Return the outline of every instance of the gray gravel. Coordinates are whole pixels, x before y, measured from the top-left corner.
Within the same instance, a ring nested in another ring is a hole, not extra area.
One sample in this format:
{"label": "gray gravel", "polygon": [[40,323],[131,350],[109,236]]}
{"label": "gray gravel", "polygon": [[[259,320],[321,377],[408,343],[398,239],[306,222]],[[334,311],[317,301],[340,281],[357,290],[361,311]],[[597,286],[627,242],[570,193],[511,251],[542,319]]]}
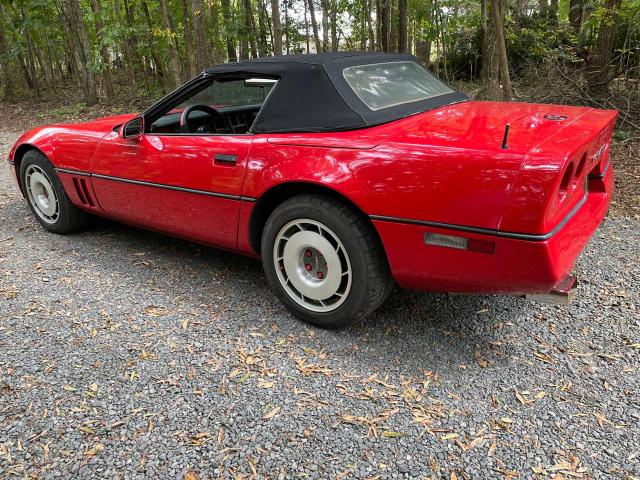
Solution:
{"label": "gray gravel", "polygon": [[[0,477],[89,478],[475,478],[640,478],[640,321],[638,296],[640,223],[624,217],[610,218],[584,254],[577,269],[582,282],[576,304],[569,307],[541,306],[514,297],[449,295],[399,291],[368,321],[334,333],[310,328],[292,318],[274,298],[256,261],[109,222],[71,237],[45,233],[31,217],[3,163],[0,176]],[[3,159],[16,134],[0,134],[0,153]]]}

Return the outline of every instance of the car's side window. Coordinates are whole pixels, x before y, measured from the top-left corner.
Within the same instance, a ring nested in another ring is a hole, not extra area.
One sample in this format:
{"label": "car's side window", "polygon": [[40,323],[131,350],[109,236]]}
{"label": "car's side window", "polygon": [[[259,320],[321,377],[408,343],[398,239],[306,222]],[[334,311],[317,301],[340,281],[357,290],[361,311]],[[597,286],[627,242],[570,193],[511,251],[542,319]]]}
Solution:
{"label": "car's side window", "polygon": [[273,79],[238,77],[210,78],[185,96],[175,101],[173,105],[168,105],[165,111],[155,118],[147,129],[147,133],[162,135],[166,134],[177,135],[211,134],[235,135],[248,133],[265,100],[277,81]]}

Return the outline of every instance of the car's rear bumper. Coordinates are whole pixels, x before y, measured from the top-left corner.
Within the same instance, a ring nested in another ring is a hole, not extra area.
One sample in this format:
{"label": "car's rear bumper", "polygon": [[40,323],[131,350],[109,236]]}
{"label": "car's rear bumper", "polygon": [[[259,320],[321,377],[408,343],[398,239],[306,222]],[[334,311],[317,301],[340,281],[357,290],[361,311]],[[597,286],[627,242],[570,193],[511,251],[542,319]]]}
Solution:
{"label": "car's rear bumper", "polygon": [[[407,223],[400,220],[383,220],[372,216],[373,222],[382,240],[393,275],[399,285],[405,288],[424,290],[461,292],[546,293],[571,272],[578,257],[606,215],[614,186],[612,168],[608,168],[603,177],[589,179],[589,184],[584,201],[563,223],[546,238],[526,239],[483,233],[417,223]],[[425,236],[428,232],[495,243],[494,253],[484,253],[425,244]]]}

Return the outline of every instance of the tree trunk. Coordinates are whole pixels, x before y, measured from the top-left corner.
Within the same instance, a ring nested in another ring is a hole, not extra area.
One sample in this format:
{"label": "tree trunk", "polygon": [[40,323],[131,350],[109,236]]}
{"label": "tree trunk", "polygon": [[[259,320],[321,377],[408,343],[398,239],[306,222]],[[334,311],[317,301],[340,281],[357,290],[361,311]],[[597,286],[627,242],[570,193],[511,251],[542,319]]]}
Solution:
{"label": "tree trunk", "polygon": [[309,28],[308,9],[308,4],[305,0],[303,3],[304,4],[305,26],[305,34],[306,50],[307,55],[311,52],[310,47],[310,32]]}
{"label": "tree trunk", "polygon": [[44,83],[45,88],[50,89],[51,83],[48,77],[47,72],[46,64],[44,60],[44,57],[41,50],[36,43],[32,41],[32,47],[35,58],[36,59],[43,77]]}
{"label": "tree trunk", "polygon": [[188,80],[196,75],[196,70],[195,51],[193,37],[192,24],[190,16],[190,11],[188,7],[187,0],[181,0],[182,23],[184,39],[185,39],[185,80]]}
{"label": "tree trunk", "polygon": [[251,54],[254,59],[258,57],[256,37],[255,33],[256,33],[253,11],[251,0],[244,0],[244,24],[248,39],[251,50]]}
{"label": "tree trunk", "polygon": [[209,66],[209,46],[206,33],[205,14],[203,0],[192,0],[191,5],[192,10],[193,26],[195,37],[196,67],[198,72]]}
{"label": "tree trunk", "polygon": [[375,46],[375,50],[382,51],[381,36],[381,27],[382,23],[381,19],[382,13],[382,0],[375,0],[375,12],[376,16],[375,29],[375,39],[376,37]]}
{"label": "tree trunk", "polygon": [[[142,74],[146,81],[147,79],[145,67],[142,56],[141,56],[138,45],[139,45],[138,38],[136,33],[138,29],[136,28],[134,19],[135,3],[130,4],[128,0],[123,0],[123,3],[125,11],[126,26],[128,31],[127,35],[132,54],[132,59],[134,63],[134,67]],[[148,88],[148,81],[147,86]]]}
{"label": "tree trunk", "polygon": [[266,8],[263,0],[258,0],[258,33],[259,31],[258,40],[258,53],[260,57],[268,56],[269,52],[267,38],[267,32],[269,29],[267,18]]}
{"label": "tree trunk", "polygon": [[390,52],[396,53],[398,48],[398,24],[395,20],[397,16],[398,6],[398,0],[389,0],[390,5],[389,22],[390,26],[389,30],[389,34],[388,47]]}
{"label": "tree trunk", "polygon": [[[279,4],[278,0],[271,0],[272,21],[273,27],[273,47],[274,55],[282,55],[282,29],[281,25],[279,8]],[[306,15],[305,20],[306,22]]]}
{"label": "tree trunk", "polygon": [[502,86],[502,99],[505,101],[511,101],[512,92],[509,72],[503,23],[503,12],[500,5],[500,0],[491,0],[491,7],[493,19],[495,25],[498,56],[498,61],[500,74],[500,78]]}
{"label": "tree trunk", "polygon": [[232,35],[233,30],[234,20],[231,13],[230,0],[221,0],[222,12],[223,12],[224,28],[225,40],[226,44],[228,61],[231,62],[235,62],[238,60],[234,38],[233,33]]}
{"label": "tree trunk", "polygon": [[322,14],[322,51],[329,51],[329,0],[321,0]]}
{"label": "tree trunk", "polygon": [[167,5],[167,0],[160,0],[161,11],[164,27],[168,33],[167,38],[168,44],[169,64],[174,88],[175,87],[179,86],[182,82],[181,78],[180,65],[177,48],[176,39],[172,30]]}
{"label": "tree trunk", "polygon": [[398,49],[399,52],[408,52],[408,45],[407,38],[408,40],[407,29],[408,16],[407,7],[407,0],[399,0],[398,3]]}
{"label": "tree trunk", "polygon": [[40,98],[40,91],[39,84],[35,67],[34,53],[31,35],[27,23],[26,16],[24,11],[24,7],[20,7],[20,13],[23,25],[25,25],[24,34],[27,46],[27,61],[26,66],[28,69],[30,78],[31,78],[33,87],[36,97]]}
{"label": "tree trunk", "polygon": [[284,24],[285,49],[287,56],[290,52],[290,38],[289,34],[290,30],[289,3],[285,0],[284,3],[284,15],[285,19]]}
{"label": "tree trunk", "polygon": [[498,60],[495,23],[489,20],[489,7],[487,3],[490,0],[481,0],[481,23],[483,36],[480,78],[480,90],[477,96],[478,99],[489,100],[498,100],[500,97],[500,89]]}
{"label": "tree trunk", "polygon": [[83,79],[83,87],[86,103],[89,107],[97,104],[97,95],[96,84],[90,45],[86,26],[83,19],[78,0],[65,0],[70,29],[72,33],[77,41],[77,47],[81,62],[81,67]]}
{"label": "tree trunk", "polygon": [[31,76],[29,69],[26,63],[22,54],[18,53],[17,57],[21,68],[25,77],[25,80],[27,84],[28,89],[31,90],[35,90],[35,85],[32,77]]}
{"label": "tree trunk", "polygon": [[330,20],[331,42],[331,51],[337,51],[339,47],[338,44],[338,23],[337,19],[338,13],[338,4],[336,0],[331,0],[330,7]]}
{"label": "tree trunk", "polygon": [[220,48],[220,42],[221,34],[220,30],[219,11],[217,7],[217,0],[212,0],[210,3],[211,25],[213,39],[212,44],[211,55],[211,59],[214,65],[216,65],[222,62]]}
{"label": "tree trunk", "polygon": [[[241,22],[239,30],[239,59],[244,60],[249,59],[249,42],[248,37],[249,33],[247,25],[247,19],[246,12],[242,12],[241,17]],[[243,2],[245,0],[240,0]]]}
{"label": "tree trunk", "polygon": [[557,26],[558,22],[558,0],[551,0],[550,3],[549,7],[547,11],[547,15],[549,22],[549,24],[553,26]]}
{"label": "tree trunk", "polygon": [[7,56],[8,52],[8,45],[3,22],[5,15],[2,4],[0,7],[0,67],[2,75],[1,76],[3,88],[3,95],[5,98],[13,96],[13,84],[10,63]]}
{"label": "tree trunk", "polygon": [[101,8],[99,0],[91,0],[90,3],[93,14],[96,34],[98,36],[100,48],[99,48],[102,64],[103,62],[103,79],[106,97],[109,101],[113,101],[115,95],[114,90],[111,72],[111,64],[107,48],[107,41],[104,35],[104,28],[101,16]]}
{"label": "tree trunk", "polygon": [[368,32],[369,40],[369,51],[374,51],[376,47],[375,44],[375,36],[371,16],[371,0],[364,0],[365,8],[366,8],[365,12]]}
{"label": "tree trunk", "polygon": [[153,37],[153,24],[146,0],[142,0],[141,5],[147,28],[146,36],[147,46],[150,52],[151,58],[153,62],[153,68],[154,74],[158,77],[164,77],[164,70],[163,65],[159,58],[158,59],[158,54]]}
{"label": "tree trunk", "polygon": [[[63,36],[65,45],[64,52],[64,66],[67,67],[63,70],[64,74],[60,79],[77,79],[81,77],[80,70],[78,64],[76,50],[76,43],[72,35],[67,33]],[[57,21],[62,25],[69,25],[69,21],[67,16],[62,7],[59,8]]]}
{"label": "tree trunk", "polygon": [[322,52],[322,46],[319,35],[318,31],[318,27],[316,18],[313,0],[308,0],[309,11],[311,20],[314,39],[315,44],[316,48],[316,53]]}
{"label": "tree trunk", "polygon": [[[125,32],[122,37],[122,52],[126,68],[127,75],[133,85],[137,83],[137,82],[132,53],[128,33]],[[114,0],[114,8],[118,22],[121,28],[125,26],[125,22],[122,16],[121,11],[120,0]]]}
{"label": "tree trunk", "polygon": [[619,8],[621,4],[621,0],[605,0],[605,11],[602,16],[591,63],[588,69],[587,80],[589,92],[599,95],[603,95],[607,93],[611,76],[610,72],[612,53],[614,46],[619,17]]}
{"label": "tree trunk", "polygon": [[361,7],[362,11],[360,21],[360,50],[365,51],[367,47],[367,37],[366,16],[367,0],[361,0]]}
{"label": "tree trunk", "polygon": [[541,17],[545,17],[547,16],[548,4],[548,0],[538,0],[538,10]]}
{"label": "tree trunk", "polygon": [[569,21],[573,28],[575,33],[577,34],[582,30],[583,19],[582,15],[583,11],[583,6],[586,0],[569,0],[569,11],[568,15]]}
{"label": "tree trunk", "polygon": [[46,56],[48,67],[50,73],[51,83],[50,88],[54,88],[56,84],[55,74],[54,61],[54,57],[52,53],[51,44],[48,33],[45,31],[44,33],[46,46],[47,48],[47,52]]}
{"label": "tree trunk", "polygon": [[[430,65],[432,42],[431,40],[426,34],[424,39],[421,34],[421,39],[416,38],[416,55],[419,60],[421,60],[428,68]],[[431,24],[432,18],[432,6],[429,2],[426,12],[424,20],[419,18],[420,22],[426,20],[426,24]],[[418,35],[416,32],[416,37]]]}
{"label": "tree trunk", "polygon": [[391,0],[380,0],[380,15],[379,19],[380,27],[380,44],[382,51],[389,52],[389,28],[391,5]]}

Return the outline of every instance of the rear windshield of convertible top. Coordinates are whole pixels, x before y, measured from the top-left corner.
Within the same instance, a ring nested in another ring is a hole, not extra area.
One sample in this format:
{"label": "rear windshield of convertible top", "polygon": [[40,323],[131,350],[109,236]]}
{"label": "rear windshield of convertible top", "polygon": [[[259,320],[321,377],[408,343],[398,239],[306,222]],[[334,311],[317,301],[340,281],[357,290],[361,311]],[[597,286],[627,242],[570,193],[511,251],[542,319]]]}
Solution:
{"label": "rear windshield of convertible top", "polygon": [[416,62],[410,61],[400,61],[347,67],[343,71],[343,76],[355,93],[370,109],[374,111],[398,105],[419,101],[454,92],[455,91],[442,83]]}

